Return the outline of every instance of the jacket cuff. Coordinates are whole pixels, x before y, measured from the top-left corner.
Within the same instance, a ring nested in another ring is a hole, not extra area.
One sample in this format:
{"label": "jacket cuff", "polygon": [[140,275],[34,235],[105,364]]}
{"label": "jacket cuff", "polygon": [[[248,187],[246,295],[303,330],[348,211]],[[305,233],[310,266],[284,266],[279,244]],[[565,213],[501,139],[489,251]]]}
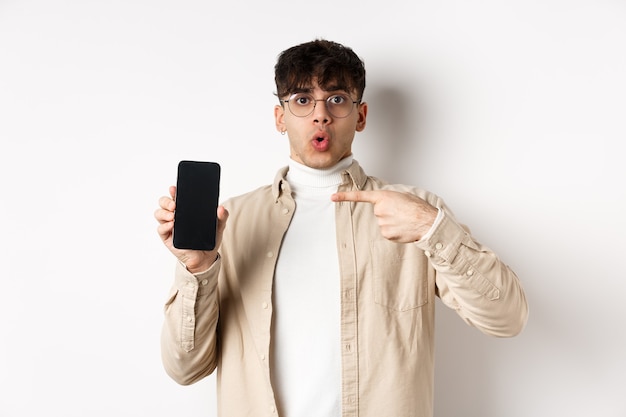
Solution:
{"label": "jacket cuff", "polygon": [[217,258],[213,264],[207,270],[194,274],[188,271],[182,262],[177,262],[175,273],[175,287],[180,291],[187,291],[187,296],[193,296],[194,300],[196,295],[203,295],[203,294],[210,291],[216,285],[221,264],[221,257],[219,253]]}
{"label": "jacket cuff", "polygon": [[438,258],[450,264],[452,264],[458,254],[460,245],[467,233],[467,231],[442,209],[439,209],[439,213],[437,218],[430,231],[420,240],[416,242],[417,246],[424,251],[425,255],[430,258]]}

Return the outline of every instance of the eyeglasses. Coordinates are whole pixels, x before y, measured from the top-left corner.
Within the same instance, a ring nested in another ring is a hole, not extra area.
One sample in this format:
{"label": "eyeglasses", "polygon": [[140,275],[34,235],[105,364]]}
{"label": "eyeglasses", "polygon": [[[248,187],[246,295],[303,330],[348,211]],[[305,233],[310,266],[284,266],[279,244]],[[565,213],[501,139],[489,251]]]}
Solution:
{"label": "eyeglasses", "polygon": [[331,96],[324,100],[317,100],[311,95],[307,93],[295,93],[286,100],[279,100],[282,102],[287,104],[291,113],[297,117],[306,117],[313,113],[314,110],[318,101],[325,101],[326,108],[331,115],[337,118],[344,118],[350,115],[355,104],[359,103],[359,101],[353,101],[349,96],[342,94],[336,94]]}

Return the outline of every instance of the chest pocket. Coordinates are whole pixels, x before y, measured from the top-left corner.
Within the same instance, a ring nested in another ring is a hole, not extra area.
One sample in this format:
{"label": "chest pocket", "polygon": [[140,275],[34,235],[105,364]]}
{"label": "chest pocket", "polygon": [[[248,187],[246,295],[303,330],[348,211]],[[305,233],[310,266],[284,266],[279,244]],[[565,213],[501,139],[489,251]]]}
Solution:
{"label": "chest pocket", "polygon": [[373,272],[373,287],[375,303],[396,311],[406,311],[418,308],[428,303],[428,263],[422,251],[415,247],[405,244],[400,244],[385,240],[371,241],[371,248]]}

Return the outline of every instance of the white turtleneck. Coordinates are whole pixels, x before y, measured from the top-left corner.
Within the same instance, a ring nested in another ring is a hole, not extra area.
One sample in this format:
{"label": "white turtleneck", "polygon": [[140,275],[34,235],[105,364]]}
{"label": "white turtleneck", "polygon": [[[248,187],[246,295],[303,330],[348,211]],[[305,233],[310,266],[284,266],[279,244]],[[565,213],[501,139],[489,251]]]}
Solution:
{"label": "white turtleneck", "polygon": [[329,199],[343,179],[341,173],[352,163],[352,157],[347,157],[331,168],[322,170],[310,168],[291,160],[286,178],[293,192],[296,208],[292,221],[284,238],[275,273],[273,294],[274,314],[272,329],[272,378],[281,417],[340,417],[341,410],[340,283],[335,225],[335,204]]}

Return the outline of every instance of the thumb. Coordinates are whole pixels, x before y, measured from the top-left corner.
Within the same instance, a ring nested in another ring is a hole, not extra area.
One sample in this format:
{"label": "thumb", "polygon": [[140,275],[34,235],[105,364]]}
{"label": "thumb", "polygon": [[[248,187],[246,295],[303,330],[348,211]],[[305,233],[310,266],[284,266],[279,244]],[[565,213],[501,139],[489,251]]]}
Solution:
{"label": "thumb", "polygon": [[226,224],[227,221],[229,217],[229,213],[227,209],[224,206],[220,205],[217,210],[218,226],[218,230],[221,231],[225,228]]}

